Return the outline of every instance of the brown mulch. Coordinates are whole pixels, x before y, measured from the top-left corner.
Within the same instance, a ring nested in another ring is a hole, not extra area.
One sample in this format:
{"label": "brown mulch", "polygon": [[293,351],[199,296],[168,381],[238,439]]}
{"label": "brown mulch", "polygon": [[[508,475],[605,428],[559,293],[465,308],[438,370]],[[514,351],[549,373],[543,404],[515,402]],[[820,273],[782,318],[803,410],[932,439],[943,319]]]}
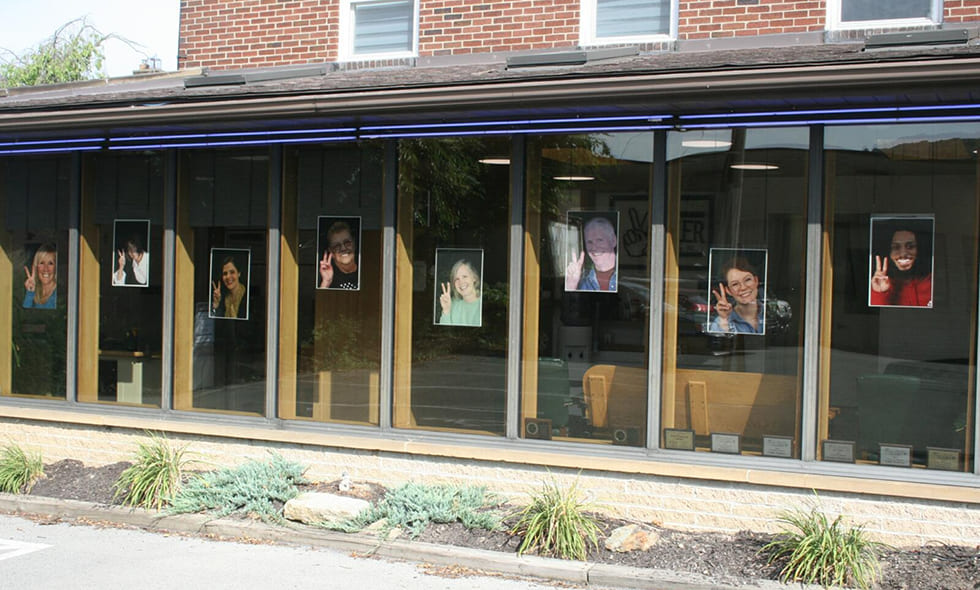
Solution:
{"label": "brown mulch", "polygon": [[[770,535],[742,532],[735,534],[693,533],[653,527],[660,539],[652,549],[642,552],[616,553],[601,546],[590,552],[588,561],[644,568],[652,568],[706,575],[715,582],[732,586],[751,585],[758,579],[778,579],[778,567],[768,564],[759,550],[771,539]],[[880,590],[980,590],[980,548],[933,544],[914,549],[886,552],[881,559],[883,576],[876,588]],[[45,477],[37,482],[29,493],[40,496],[87,501],[102,504],[121,504],[121,498],[115,498],[113,484],[129,463],[122,462],[99,467],[88,467],[76,460],[69,459],[45,466]],[[521,539],[504,531],[471,530],[456,524],[431,524],[417,540],[427,542],[515,553]],[[319,482],[302,486],[304,491],[321,491],[351,495],[374,502],[382,498],[387,489],[377,484],[356,482],[350,491],[340,492],[338,481]],[[603,532],[607,533],[626,522],[613,519],[602,519]]]}

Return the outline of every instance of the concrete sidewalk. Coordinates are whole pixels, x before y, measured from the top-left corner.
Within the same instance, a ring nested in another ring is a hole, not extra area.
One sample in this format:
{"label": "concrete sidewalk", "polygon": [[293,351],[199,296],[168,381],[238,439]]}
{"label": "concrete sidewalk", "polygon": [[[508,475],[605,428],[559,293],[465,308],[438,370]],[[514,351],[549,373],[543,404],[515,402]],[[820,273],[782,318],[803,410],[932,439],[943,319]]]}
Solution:
{"label": "concrete sidewalk", "polygon": [[[0,494],[0,512],[15,515],[34,515],[88,523],[108,523],[154,531],[208,536],[222,539],[257,541],[286,545],[319,547],[393,559],[440,565],[458,565],[477,570],[599,587],[645,590],[786,590],[789,586],[772,581],[760,580],[753,584],[738,587],[714,583],[706,577],[696,574],[553,559],[398,539],[385,541],[368,534],[347,534],[300,525],[277,526],[249,520],[217,518],[204,514],[170,515],[156,511],[24,495]],[[805,588],[797,584],[792,588]]]}

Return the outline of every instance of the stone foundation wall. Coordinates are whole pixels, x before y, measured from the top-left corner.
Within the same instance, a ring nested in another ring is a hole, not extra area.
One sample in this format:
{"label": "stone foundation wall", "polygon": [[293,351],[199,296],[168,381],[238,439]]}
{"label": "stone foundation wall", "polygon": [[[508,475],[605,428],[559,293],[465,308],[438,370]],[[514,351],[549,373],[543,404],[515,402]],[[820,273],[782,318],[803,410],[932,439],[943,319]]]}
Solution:
{"label": "stone foundation wall", "polygon": [[[306,475],[312,480],[333,481],[346,472],[355,481],[370,481],[392,487],[408,481],[483,485],[519,504],[547,478],[555,478],[563,485],[578,479],[579,486],[586,491],[600,510],[621,517],[678,529],[729,532],[744,530],[771,532],[778,530],[775,520],[781,510],[803,508],[816,503],[831,515],[843,514],[849,522],[862,525],[878,539],[896,546],[918,546],[931,541],[972,546],[980,544],[980,505],[976,504],[869,495],[823,492],[817,497],[810,491],[782,487],[670,477],[522,466],[500,462],[472,460],[261,441],[174,434],[167,437],[177,444],[186,444],[190,452],[207,467],[230,466],[275,452],[309,467]],[[0,444],[15,443],[27,450],[40,452],[46,464],[71,457],[91,466],[131,460],[138,443],[148,438],[144,430],[41,422],[0,417]]]}

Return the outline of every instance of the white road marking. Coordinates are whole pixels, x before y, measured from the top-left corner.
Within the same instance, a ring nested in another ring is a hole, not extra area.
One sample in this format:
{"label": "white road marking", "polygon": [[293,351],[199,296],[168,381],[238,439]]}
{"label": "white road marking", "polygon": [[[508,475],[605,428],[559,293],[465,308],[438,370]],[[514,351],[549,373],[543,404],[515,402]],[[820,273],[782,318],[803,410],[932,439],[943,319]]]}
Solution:
{"label": "white road marking", "polygon": [[51,547],[51,545],[36,543],[22,542],[0,539],[0,561],[23,555]]}

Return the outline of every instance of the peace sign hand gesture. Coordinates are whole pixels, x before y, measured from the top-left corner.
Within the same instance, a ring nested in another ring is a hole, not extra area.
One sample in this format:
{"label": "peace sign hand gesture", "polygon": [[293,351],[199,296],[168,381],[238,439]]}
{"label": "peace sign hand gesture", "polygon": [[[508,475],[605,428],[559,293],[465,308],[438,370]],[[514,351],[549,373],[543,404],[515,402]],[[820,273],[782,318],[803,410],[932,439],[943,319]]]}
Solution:
{"label": "peace sign hand gesture", "polygon": [[215,280],[212,285],[213,287],[213,294],[212,309],[216,309],[219,307],[221,298],[221,285],[220,281]]}
{"label": "peace sign hand gesture", "polygon": [[565,277],[565,290],[570,291],[577,290],[581,278],[585,255],[584,251],[577,256],[573,256],[566,268]]}
{"label": "peace sign hand gesture", "polygon": [[443,315],[448,315],[450,312],[452,303],[451,292],[451,285],[448,283],[440,283],[441,293],[439,300]]}
{"label": "peace sign hand gesture", "polygon": [[729,326],[729,319],[733,308],[727,297],[731,294],[724,283],[719,283],[719,290],[712,289],[712,293],[716,300],[715,310],[719,325],[722,329],[727,331]]}
{"label": "peace sign hand gesture", "polygon": [[35,274],[33,270],[26,266],[24,268],[26,276],[25,285],[25,290],[31,292],[35,291]]}
{"label": "peace sign hand gesture", "polygon": [[871,280],[871,287],[873,291],[881,293],[889,291],[890,287],[890,279],[887,273],[888,269],[888,256],[883,257],[875,255],[875,271]]}
{"label": "peace sign hand gesture", "polygon": [[324,289],[330,287],[334,274],[332,263],[332,253],[326,251],[323,257],[319,264],[319,269],[321,280],[319,288]]}

